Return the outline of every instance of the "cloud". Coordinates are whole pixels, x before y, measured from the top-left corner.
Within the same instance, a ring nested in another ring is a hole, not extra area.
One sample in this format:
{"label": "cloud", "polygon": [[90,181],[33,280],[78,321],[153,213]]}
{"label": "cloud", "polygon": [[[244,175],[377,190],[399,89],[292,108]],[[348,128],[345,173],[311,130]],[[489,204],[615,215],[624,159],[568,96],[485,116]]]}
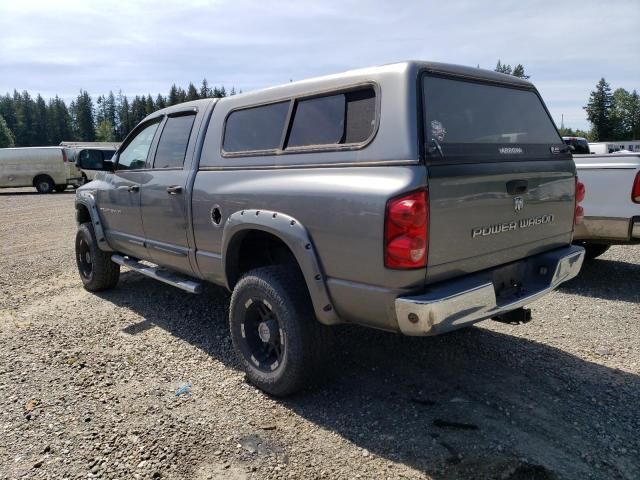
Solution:
{"label": "cloud", "polygon": [[363,66],[416,58],[493,68],[498,58],[510,64],[522,63],[542,93],[559,124],[561,114],[565,113],[565,125],[583,128],[587,126],[582,108],[597,80],[604,76],[614,87],[639,88],[640,67],[632,52],[640,52],[640,35],[636,34],[640,3],[635,0],[613,0],[609,2],[566,0],[559,9],[556,1],[529,1],[391,2],[380,0],[273,1],[263,2],[240,0],[218,1],[188,0],[178,3],[162,1],[99,2],[25,0],[1,3],[0,10],[0,92],[24,89],[47,96],[73,97],[81,87],[96,95],[121,89],[126,95],[166,93],[172,82],[185,86],[190,81],[199,83],[204,76],[212,84],[248,90]]}

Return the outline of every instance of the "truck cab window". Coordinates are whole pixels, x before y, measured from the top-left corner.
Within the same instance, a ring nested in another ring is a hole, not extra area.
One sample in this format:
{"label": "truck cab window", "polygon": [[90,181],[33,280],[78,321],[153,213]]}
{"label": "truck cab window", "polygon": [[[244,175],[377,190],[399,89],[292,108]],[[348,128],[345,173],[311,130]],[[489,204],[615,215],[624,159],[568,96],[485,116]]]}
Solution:
{"label": "truck cab window", "polygon": [[188,143],[195,118],[195,115],[183,115],[168,118],[159,140],[153,167],[156,168],[182,168],[185,158]]}
{"label": "truck cab window", "polygon": [[286,120],[290,101],[276,103],[234,111],[228,117],[224,134],[223,147],[224,151],[229,153],[269,150],[273,150],[279,148]]}
{"label": "truck cab window", "polygon": [[144,128],[133,138],[119,155],[117,169],[120,170],[135,170],[145,168],[146,162],[150,147],[160,122],[154,122]]}
{"label": "truck cab window", "polygon": [[375,124],[375,93],[371,86],[360,90],[297,101],[293,121],[286,148],[313,146],[349,144],[364,142],[372,135]]}

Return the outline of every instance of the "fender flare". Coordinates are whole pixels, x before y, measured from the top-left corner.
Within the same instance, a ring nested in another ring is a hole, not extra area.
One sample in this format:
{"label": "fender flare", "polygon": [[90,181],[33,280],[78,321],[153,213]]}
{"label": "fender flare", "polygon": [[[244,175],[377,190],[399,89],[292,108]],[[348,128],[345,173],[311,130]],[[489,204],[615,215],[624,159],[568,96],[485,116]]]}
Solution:
{"label": "fender flare", "polygon": [[241,233],[251,230],[259,230],[273,235],[285,243],[293,254],[303,274],[312,302],[316,317],[320,323],[327,325],[342,323],[335,312],[331,301],[317,253],[306,228],[297,219],[282,213],[273,211],[253,209],[238,211],[230,215],[225,223],[222,240],[222,249],[223,269],[227,288],[231,289],[228,273],[229,266],[227,263],[228,253]]}
{"label": "fender flare", "polygon": [[95,198],[93,193],[81,191],[82,192],[76,192],[75,207],[77,211],[80,205],[84,207],[88,210],[97,240],[99,249],[106,252],[112,252],[114,251],[107,242],[102,225],[98,210],[96,206]]}

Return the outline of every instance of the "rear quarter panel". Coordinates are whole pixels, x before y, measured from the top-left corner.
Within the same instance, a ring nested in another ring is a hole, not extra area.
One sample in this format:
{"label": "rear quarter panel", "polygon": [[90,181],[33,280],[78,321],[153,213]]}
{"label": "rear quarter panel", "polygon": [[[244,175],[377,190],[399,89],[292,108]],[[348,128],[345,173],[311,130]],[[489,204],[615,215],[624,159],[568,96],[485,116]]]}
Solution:
{"label": "rear quarter panel", "polygon": [[582,203],[586,217],[630,218],[634,216],[640,215],[640,205],[633,202],[631,198],[631,193],[635,177],[640,169],[640,154],[609,155],[596,155],[574,156],[579,178],[585,185],[586,192],[585,199]]}
{"label": "rear quarter panel", "polygon": [[[203,277],[220,284],[224,281],[219,260],[222,253],[222,227],[215,226],[211,220],[211,206],[219,206],[223,216],[222,225],[232,213],[245,209],[262,209],[285,213],[298,220],[308,231],[319,259],[337,314],[345,320],[356,321],[366,318],[381,328],[386,328],[388,300],[397,294],[423,287],[426,270],[390,270],[385,268],[383,258],[384,218],[387,199],[399,193],[424,186],[426,181],[425,168],[419,165],[409,166],[334,168],[309,168],[274,170],[256,170],[202,171],[196,177],[192,202],[195,239],[198,252],[198,264]],[[371,296],[372,290],[380,294]]]}

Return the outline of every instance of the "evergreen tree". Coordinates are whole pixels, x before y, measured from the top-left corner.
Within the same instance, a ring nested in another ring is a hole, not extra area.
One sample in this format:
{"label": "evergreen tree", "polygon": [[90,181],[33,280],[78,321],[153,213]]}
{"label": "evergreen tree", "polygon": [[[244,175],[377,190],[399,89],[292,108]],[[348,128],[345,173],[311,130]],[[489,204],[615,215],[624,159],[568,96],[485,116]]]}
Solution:
{"label": "evergreen tree", "polygon": [[116,135],[116,140],[121,141],[125,138],[132,129],[134,125],[131,118],[131,111],[129,102],[127,97],[123,95],[121,91],[119,91],[116,103],[117,114]]}
{"label": "evergreen tree", "polygon": [[146,109],[146,98],[136,95],[131,103],[131,117],[132,127],[134,127],[143,119],[147,116]]}
{"label": "evergreen tree", "polygon": [[116,134],[117,116],[117,110],[115,96],[111,90],[107,96],[101,95],[96,101],[97,106],[96,109],[96,115],[95,122],[99,128],[102,123],[111,125],[112,131],[110,136],[115,138]]}
{"label": "evergreen tree", "polygon": [[168,106],[176,105],[176,104],[180,103],[179,94],[177,86],[176,86],[174,82],[171,87],[169,93],[167,102]]}
{"label": "evergreen tree", "polygon": [[12,97],[7,93],[6,95],[0,98],[0,114],[4,119],[8,127],[11,131],[14,136],[14,142],[15,140],[15,132],[17,128],[17,115],[15,107],[15,103]]}
{"label": "evergreen tree", "polygon": [[34,137],[33,141],[35,146],[44,146],[48,145],[48,114],[46,102],[39,93],[36,98],[35,106],[34,125]]}
{"label": "evergreen tree", "polygon": [[180,87],[178,87],[177,92],[178,99],[178,103],[182,103],[186,101],[186,97],[187,95],[185,91],[185,90]]}
{"label": "evergreen tree", "polygon": [[117,121],[117,108],[116,103],[115,96],[111,90],[110,90],[105,100],[105,106],[104,110],[105,114],[105,119],[113,125],[114,131],[115,135],[115,128]]}
{"label": "evergreen tree", "polygon": [[95,141],[95,127],[93,102],[87,91],[81,90],[80,93],[74,102],[72,102],[72,112],[73,128],[77,139],[81,141],[86,141],[88,142]]}
{"label": "evergreen tree", "polygon": [[160,94],[158,94],[158,95],[155,102],[155,109],[158,110],[159,110],[166,107],[167,106],[166,102],[166,98],[164,97]]}
{"label": "evergreen tree", "polygon": [[2,115],[0,115],[0,148],[15,147],[15,142],[13,134]]}
{"label": "evergreen tree", "polygon": [[222,98],[227,96],[227,94],[226,90],[224,86],[219,87],[221,88],[215,87],[214,88],[212,94],[213,97],[216,98]]}
{"label": "evergreen tree", "polygon": [[62,141],[67,141],[75,139],[72,130],[71,117],[64,101],[56,95],[54,98],[49,100],[47,111],[48,116],[47,143],[51,145],[57,145]]}
{"label": "evergreen tree", "polygon": [[630,139],[640,139],[640,96],[636,90],[634,89],[630,97],[632,98],[630,99],[631,105],[629,111],[630,120],[629,122],[631,130]]}
{"label": "evergreen tree", "polygon": [[518,64],[513,70],[512,75],[519,78],[528,79],[530,78],[530,76],[525,74],[525,72],[524,68],[522,64]]}
{"label": "evergreen tree", "polygon": [[198,91],[194,85],[194,84],[190,82],[188,88],[186,95],[186,101],[190,101],[200,99]]}
{"label": "evergreen tree", "polygon": [[595,90],[591,92],[588,103],[584,108],[586,111],[588,121],[592,124],[594,132],[595,141],[603,141],[610,140],[612,135],[612,126],[611,121],[613,97],[610,86],[603,77],[597,84]]}
{"label": "evergreen tree", "polygon": [[495,71],[499,73],[508,74],[512,74],[512,68],[510,65],[504,64],[501,63],[500,59],[499,59],[494,70]]}
{"label": "evergreen tree", "polygon": [[36,136],[34,126],[35,118],[35,103],[27,91],[25,91],[21,94],[14,90],[14,102],[16,105],[17,126],[14,132],[16,145],[21,146],[34,146],[36,142]]}
{"label": "evergreen tree", "polygon": [[98,125],[96,132],[96,140],[103,142],[111,142],[115,141],[114,131],[114,127],[110,122],[106,120],[102,120]]}
{"label": "evergreen tree", "polygon": [[232,96],[236,95],[236,92],[235,87],[232,86],[231,91],[230,89],[229,95]]}
{"label": "evergreen tree", "polygon": [[146,115],[148,115],[152,113],[156,110],[154,102],[150,94],[148,94],[148,95],[145,102],[145,111]]}
{"label": "evergreen tree", "polygon": [[210,98],[212,93],[207,80],[206,78],[203,78],[200,90],[200,98]]}

